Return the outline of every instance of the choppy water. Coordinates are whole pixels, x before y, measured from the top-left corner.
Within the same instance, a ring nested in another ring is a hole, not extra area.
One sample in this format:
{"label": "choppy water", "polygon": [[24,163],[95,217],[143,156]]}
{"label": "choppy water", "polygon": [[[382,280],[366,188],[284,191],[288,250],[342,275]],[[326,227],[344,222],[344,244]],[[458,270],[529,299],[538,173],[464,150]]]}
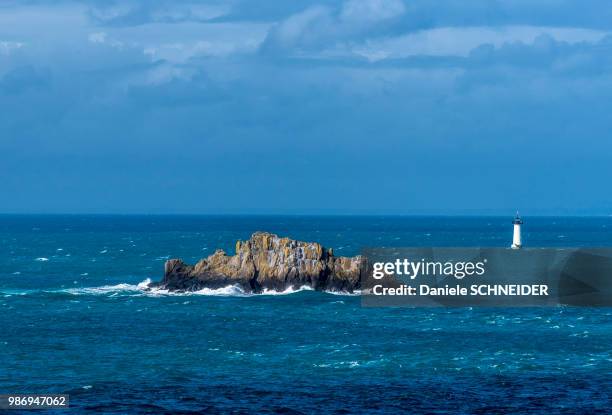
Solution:
{"label": "choppy water", "polygon": [[[308,291],[247,297],[234,289],[179,295],[143,291],[144,281],[161,279],[165,259],[176,256],[193,262],[220,247],[231,252],[236,239],[246,239],[255,230],[266,230],[299,239],[319,241],[342,255],[354,255],[364,246],[508,246],[511,235],[510,218],[211,217],[49,216],[0,216],[0,393],[69,393],[72,412],[138,413],[245,412],[296,413],[396,413],[400,411],[466,413],[534,412],[545,413],[608,413],[612,399],[612,309],[549,308],[529,309],[361,309],[359,298]],[[612,218],[527,218],[524,231],[525,243],[532,246],[612,246]]]}

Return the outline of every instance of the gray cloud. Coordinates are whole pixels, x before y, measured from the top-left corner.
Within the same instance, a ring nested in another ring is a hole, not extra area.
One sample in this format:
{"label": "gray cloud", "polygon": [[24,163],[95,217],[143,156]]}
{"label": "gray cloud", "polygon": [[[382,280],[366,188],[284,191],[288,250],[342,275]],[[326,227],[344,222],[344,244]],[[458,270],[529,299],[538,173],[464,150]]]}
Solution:
{"label": "gray cloud", "polygon": [[399,18],[405,11],[404,3],[400,0],[347,0],[339,7],[334,8],[326,6],[313,6],[290,16],[272,27],[262,46],[262,51],[269,53],[289,50],[299,53],[309,53],[310,50],[324,48],[336,42],[363,36],[365,33],[374,34],[378,28]]}
{"label": "gray cloud", "polygon": [[612,35],[608,35],[596,42],[583,42],[571,43],[563,41],[559,41],[548,35],[540,35],[530,44],[519,42],[505,43],[498,47],[488,44],[484,44],[472,50],[469,56],[469,64],[475,66],[509,65],[524,69],[535,68],[545,69],[551,73],[569,75],[595,75],[594,71],[601,73],[610,72],[612,68]]}
{"label": "gray cloud", "polygon": [[183,1],[161,0],[149,0],[145,2],[133,0],[125,0],[121,1],[90,1],[91,6],[88,12],[91,19],[99,25],[108,26],[132,26],[156,22],[167,23],[172,23],[192,21],[197,22],[206,22],[225,15],[231,10],[231,6],[226,2],[216,1]]}

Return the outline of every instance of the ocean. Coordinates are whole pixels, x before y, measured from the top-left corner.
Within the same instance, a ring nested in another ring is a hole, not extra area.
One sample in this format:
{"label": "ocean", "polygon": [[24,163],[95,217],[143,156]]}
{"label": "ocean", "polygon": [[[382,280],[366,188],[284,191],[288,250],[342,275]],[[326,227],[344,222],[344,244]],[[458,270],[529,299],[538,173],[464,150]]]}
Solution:
{"label": "ocean", "polygon": [[[336,255],[356,255],[365,247],[438,246],[509,246],[512,235],[512,217],[206,216],[30,216],[2,215],[0,219],[0,393],[69,393],[70,407],[53,413],[288,413],[467,413],[609,413],[612,402],[612,308],[361,308],[359,297],[302,290],[249,296],[232,288],[187,294],[144,291],[145,283],[162,279],[165,259],[178,257],[192,263],[221,247],[232,254],[237,239],[247,239],[254,231],[267,231],[332,247]],[[612,246],[612,217],[524,217],[523,240],[524,246]]]}

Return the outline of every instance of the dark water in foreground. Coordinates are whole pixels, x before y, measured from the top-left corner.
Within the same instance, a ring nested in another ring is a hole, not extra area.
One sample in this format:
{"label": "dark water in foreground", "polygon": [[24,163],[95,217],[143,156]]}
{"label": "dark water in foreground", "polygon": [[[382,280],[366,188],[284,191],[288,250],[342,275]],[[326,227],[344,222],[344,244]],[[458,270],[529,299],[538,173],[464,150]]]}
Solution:
{"label": "dark water in foreground", "polygon": [[[146,293],[137,285],[147,279],[161,279],[165,258],[179,257],[192,262],[220,247],[232,251],[236,238],[246,239],[255,230],[266,230],[299,239],[319,241],[341,255],[354,255],[364,246],[508,246],[511,236],[510,218],[337,218],[238,217],[0,216],[0,393],[70,393],[70,410],[56,413],[96,411],[106,413],[244,413],[396,413],[400,412],[461,413],[609,413],[612,402],[612,309],[559,308],[513,309],[361,309],[359,298],[306,291],[280,295],[241,296],[233,289],[189,295]],[[526,218],[524,242],[532,246],[612,246],[612,218]]]}

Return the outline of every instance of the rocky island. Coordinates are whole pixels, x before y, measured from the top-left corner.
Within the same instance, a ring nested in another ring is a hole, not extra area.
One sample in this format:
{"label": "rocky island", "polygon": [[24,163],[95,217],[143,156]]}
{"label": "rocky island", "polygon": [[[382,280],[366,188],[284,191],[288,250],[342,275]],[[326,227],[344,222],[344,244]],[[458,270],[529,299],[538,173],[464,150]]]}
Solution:
{"label": "rocky island", "polygon": [[151,286],[172,291],[196,291],[204,288],[217,289],[232,285],[236,285],[246,292],[259,293],[266,289],[280,291],[307,286],[317,290],[344,292],[353,292],[360,289],[360,281],[365,265],[364,257],[335,257],[331,248],[325,248],[318,243],[298,241],[264,232],[256,232],[246,241],[237,241],[235,255],[231,256],[220,250],[191,266],[178,259],[171,259],[165,262],[165,273],[162,281]]}

